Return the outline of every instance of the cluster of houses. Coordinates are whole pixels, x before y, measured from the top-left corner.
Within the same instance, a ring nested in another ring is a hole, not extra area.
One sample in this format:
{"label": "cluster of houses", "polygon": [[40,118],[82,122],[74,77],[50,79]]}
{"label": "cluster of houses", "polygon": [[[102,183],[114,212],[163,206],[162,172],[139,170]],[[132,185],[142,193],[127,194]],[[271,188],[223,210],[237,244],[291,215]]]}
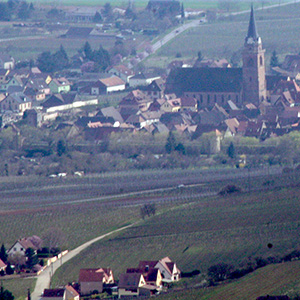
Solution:
{"label": "cluster of houses", "polygon": [[[149,296],[160,293],[163,289],[164,285],[169,283],[178,281],[181,277],[181,272],[174,261],[167,257],[161,259],[153,261],[140,261],[137,267],[127,269],[126,273],[120,275],[116,283],[112,270],[109,268],[98,268],[80,269],[79,274],[78,283],[64,286],[63,288],[49,289],[45,289],[41,300],[75,300],[82,296],[86,296],[106,292],[119,298],[139,296]],[[15,255],[25,257],[25,253],[28,248],[32,249],[36,252],[41,249],[42,240],[35,236],[20,239],[14,243],[12,247],[7,252],[8,260]],[[0,272],[6,270],[7,264],[0,259]],[[38,272],[42,270],[41,266],[34,272]]]}
{"label": "cluster of houses", "polygon": [[179,281],[181,273],[174,262],[172,262],[168,256],[157,261],[140,261],[137,268],[128,268],[125,274],[120,274],[118,284],[115,280],[111,268],[80,269],[78,284],[68,285],[59,289],[45,289],[41,300],[55,300],[60,299],[64,300],[79,299],[80,296],[85,296],[102,293],[105,291],[114,296],[118,296],[118,298],[128,298],[140,296],[150,297],[152,295],[159,294],[163,289],[163,284]]}
{"label": "cluster of houses", "polygon": [[[175,61],[168,66],[168,75],[160,75],[148,72],[134,73],[132,69],[122,63],[108,68],[105,73],[64,72],[55,76],[43,73],[36,67],[28,69],[13,69],[9,58],[0,60],[2,68],[0,72],[0,112],[2,116],[2,126],[10,124],[22,118],[31,126],[47,127],[60,116],[62,121],[57,129],[66,128],[68,138],[79,136],[84,137],[87,142],[96,142],[108,138],[112,132],[147,132],[153,134],[175,131],[194,140],[206,132],[214,132],[217,138],[239,136],[255,137],[263,140],[269,137],[282,135],[294,130],[299,130],[300,110],[300,88],[298,84],[297,66],[300,61],[300,55],[289,55],[281,66],[273,68],[272,74],[265,75],[266,64],[261,39],[256,30],[253,8],[252,10],[243,52],[243,68],[234,68],[225,60],[205,60],[200,57],[191,66],[191,62]],[[104,95],[114,93],[117,105],[99,108],[101,101],[105,101]],[[94,110],[83,110],[83,106],[93,106]],[[218,147],[214,147],[214,151],[218,151]]]}

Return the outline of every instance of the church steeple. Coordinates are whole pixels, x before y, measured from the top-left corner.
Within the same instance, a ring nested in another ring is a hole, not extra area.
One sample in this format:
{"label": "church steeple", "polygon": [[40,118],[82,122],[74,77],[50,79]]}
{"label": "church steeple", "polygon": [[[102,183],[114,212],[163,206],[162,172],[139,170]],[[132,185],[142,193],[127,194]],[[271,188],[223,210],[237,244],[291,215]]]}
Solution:
{"label": "church steeple", "polygon": [[262,47],[262,42],[257,32],[253,6],[251,6],[251,10],[249,23],[247,35],[245,39],[244,47],[242,57],[243,55],[243,98],[244,102],[251,102],[258,105],[260,103],[266,98],[266,90],[265,67],[265,60],[264,55],[265,51]]}
{"label": "church steeple", "polygon": [[257,32],[255,19],[254,14],[253,4],[252,6],[251,4],[251,8],[250,19],[248,29],[248,33],[245,40],[245,43],[261,42],[260,39],[260,38]]}

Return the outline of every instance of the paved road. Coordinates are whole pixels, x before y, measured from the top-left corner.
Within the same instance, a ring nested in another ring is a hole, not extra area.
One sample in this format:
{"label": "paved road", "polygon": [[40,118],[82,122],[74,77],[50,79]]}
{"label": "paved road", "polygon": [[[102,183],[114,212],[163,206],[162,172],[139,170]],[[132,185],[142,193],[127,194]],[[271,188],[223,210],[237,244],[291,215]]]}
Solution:
{"label": "paved road", "polygon": [[128,225],[100,236],[89,241],[83,244],[75,249],[71,251],[62,258],[62,260],[58,260],[51,265],[51,266],[46,268],[37,278],[35,289],[31,295],[31,300],[36,300],[40,299],[41,295],[44,290],[44,289],[49,288],[50,284],[51,278],[55,272],[61,265],[80,253],[82,251],[88,247],[92,244],[112,234],[126,229],[136,224],[134,223],[135,224]]}

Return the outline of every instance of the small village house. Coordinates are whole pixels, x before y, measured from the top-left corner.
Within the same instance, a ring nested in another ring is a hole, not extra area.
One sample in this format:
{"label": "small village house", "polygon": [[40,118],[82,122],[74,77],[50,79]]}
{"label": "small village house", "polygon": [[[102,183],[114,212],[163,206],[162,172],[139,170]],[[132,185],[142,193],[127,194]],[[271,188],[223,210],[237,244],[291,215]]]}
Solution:
{"label": "small village house", "polygon": [[104,283],[105,284],[109,284],[114,283],[114,279],[112,271],[110,268],[100,268],[96,269],[80,269],[79,276],[80,291],[81,295],[88,295],[96,291],[100,294],[103,290]]}
{"label": "small village house", "polygon": [[79,294],[72,286],[68,285],[63,288],[53,289],[45,289],[41,298],[41,300],[78,300],[80,299],[80,295]]}

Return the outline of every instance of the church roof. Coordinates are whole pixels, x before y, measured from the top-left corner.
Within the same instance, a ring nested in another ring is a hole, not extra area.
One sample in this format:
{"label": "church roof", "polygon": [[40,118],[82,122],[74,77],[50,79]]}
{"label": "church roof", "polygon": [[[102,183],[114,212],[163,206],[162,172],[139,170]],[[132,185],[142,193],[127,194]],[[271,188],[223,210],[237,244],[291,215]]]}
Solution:
{"label": "church roof", "polygon": [[250,21],[249,22],[248,33],[245,41],[247,42],[250,39],[248,38],[252,38],[254,40],[252,41],[257,41],[259,37],[258,33],[257,32],[255,19],[254,15],[253,4],[251,7]]}
{"label": "church roof", "polygon": [[178,68],[171,71],[167,79],[166,86],[166,93],[176,93],[178,96],[185,92],[213,92],[217,93],[236,92],[240,92],[242,89],[242,68]]}

